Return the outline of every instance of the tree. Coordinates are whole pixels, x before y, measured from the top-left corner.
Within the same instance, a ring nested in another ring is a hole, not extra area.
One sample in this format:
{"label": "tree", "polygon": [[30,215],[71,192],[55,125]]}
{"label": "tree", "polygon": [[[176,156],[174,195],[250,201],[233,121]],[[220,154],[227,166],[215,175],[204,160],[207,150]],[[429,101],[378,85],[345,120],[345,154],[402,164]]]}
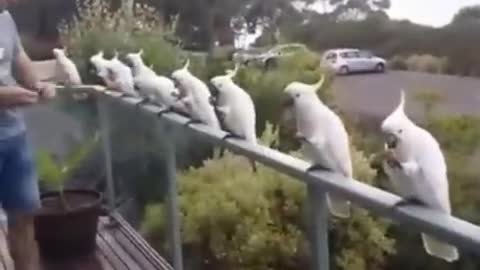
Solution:
{"label": "tree", "polygon": [[465,7],[461,9],[460,10],[454,17],[452,20],[451,24],[472,23],[479,23],[480,25],[480,5],[475,5],[473,6]]}
{"label": "tree", "polygon": [[377,12],[383,12],[390,8],[391,4],[390,0],[330,0],[330,5],[334,6],[333,14],[335,19],[343,21],[346,20],[360,20],[364,19],[372,13]]}

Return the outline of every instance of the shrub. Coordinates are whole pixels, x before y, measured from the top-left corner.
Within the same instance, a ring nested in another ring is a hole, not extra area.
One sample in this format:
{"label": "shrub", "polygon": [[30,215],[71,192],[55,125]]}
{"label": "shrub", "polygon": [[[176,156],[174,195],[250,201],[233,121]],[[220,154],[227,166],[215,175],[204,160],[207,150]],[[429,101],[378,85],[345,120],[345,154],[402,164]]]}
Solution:
{"label": "shrub", "polygon": [[395,70],[408,70],[408,66],[407,65],[404,57],[398,55],[393,57],[388,61],[388,65],[390,69]]}
{"label": "shrub", "polygon": [[[245,158],[226,152],[222,158],[217,156],[205,162],[203,167],[196,169],[192,168],[181,173],[178,177],[183,244],[190,257],[198,257],[202,259],[194,268],[201,269],[307,269],[309,253],[304,218],[306,189],[304,184],[269,168],[259,166],[257,174],[252,173],[248,163]],[[341,269],[382,269],[387,255],[393,252],[393,240],[385,236],[387,225],[372,217],[363,210],[354,208],[352,217],[344,220],[332,220],[330,229],[332,253],[336,256],[331,260]],[[165,248],[165,212],[162,204],[154,204],[147,207],[142,230],[152,245],[161,250]],[[368,158],[354,148],[352,152],[356,177],[368,183],[372,182],[375,174],[368,164]],[[268,125],[262,137],[263,144],[269,144],[278,139],[278,132]],[[299,156],[296,152],[290,153]]]}
{"label": "shrub", "polygon": [[448,62],[446,57],[437,57],[427,54],[422,55],[411,55],[406,59],[406,63],[408,70],[432,73],[445,73],[447,69]]}

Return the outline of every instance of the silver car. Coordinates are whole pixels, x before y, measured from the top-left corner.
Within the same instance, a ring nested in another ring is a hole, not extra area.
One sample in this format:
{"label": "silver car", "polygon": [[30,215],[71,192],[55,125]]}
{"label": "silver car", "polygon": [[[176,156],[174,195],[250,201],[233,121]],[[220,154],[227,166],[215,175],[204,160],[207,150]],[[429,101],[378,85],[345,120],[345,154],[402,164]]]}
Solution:
{"label": "silver car", "polygon": [[331,49],[333,50],[328,50],[323,54],[321,63],[322,67],[328,68],[339,74],[346,75],[350,73],[361,72],[378,72],[383,73],[386,69],[386,60],[382,58],[378,57],[374,55],[369,51],[365,50],[353,49]]}

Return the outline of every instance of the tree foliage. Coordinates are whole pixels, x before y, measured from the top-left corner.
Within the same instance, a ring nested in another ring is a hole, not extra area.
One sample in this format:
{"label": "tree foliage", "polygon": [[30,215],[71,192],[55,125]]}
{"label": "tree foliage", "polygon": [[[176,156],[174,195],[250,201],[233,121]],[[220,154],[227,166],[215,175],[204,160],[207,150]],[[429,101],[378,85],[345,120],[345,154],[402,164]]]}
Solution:
{"label": "tree foliage", "polygon": [[460,10],[454,17],[452,20],[452,24],[464,24],[466,23],[471,24],[475,24],[480,25],[480,5],[475,5],[473,6],[465,7]]}

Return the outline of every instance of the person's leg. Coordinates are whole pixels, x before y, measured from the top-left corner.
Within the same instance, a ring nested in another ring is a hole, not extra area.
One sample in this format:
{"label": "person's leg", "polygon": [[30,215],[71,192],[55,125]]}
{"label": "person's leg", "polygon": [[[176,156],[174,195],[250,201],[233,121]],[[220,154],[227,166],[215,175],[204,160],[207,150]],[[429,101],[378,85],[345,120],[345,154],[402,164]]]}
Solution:
{"label": "person's leg", "polygon": [[11,139],[9,152],[8,150],[3,161],[2,175],[4,188],[2,202],[8,218],[8,242],[11,255],[15,265],[15,270],[39,270],[39,258],[37,245],[34,234],[34,212],[40,205],[38,182],[34,158],[25,134],[21,135]]}

